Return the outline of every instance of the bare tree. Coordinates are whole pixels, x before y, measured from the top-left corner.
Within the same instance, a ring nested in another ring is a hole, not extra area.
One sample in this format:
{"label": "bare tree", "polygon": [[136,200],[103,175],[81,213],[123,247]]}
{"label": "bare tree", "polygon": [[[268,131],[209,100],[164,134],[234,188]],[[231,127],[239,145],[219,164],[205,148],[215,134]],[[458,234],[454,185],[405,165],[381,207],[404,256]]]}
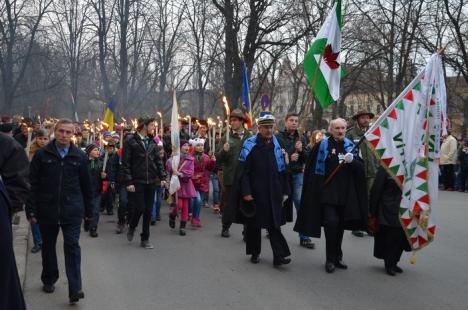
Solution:
{"label": "bare tree", "polygon": [[30,59],[36,36],[39,30],[43,17],[47,12],[53,0],[32,0],[28,1],[10,0],[3,0],[0,5],[0,67],[2,86],[2,95],[4,110],[9,113],[11,113],[17,89],[23,78],[25,71]]}

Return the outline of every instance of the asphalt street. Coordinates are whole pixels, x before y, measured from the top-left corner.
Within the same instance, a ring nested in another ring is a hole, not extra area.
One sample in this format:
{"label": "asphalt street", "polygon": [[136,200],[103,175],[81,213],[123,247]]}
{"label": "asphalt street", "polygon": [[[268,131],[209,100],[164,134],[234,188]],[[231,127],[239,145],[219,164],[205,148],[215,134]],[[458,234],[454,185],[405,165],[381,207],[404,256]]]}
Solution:
{"label": "asphalt street", "polygon": [[75,306],[68,306],[68,292],[63,259],[62,238],[58,243],[60,278],[52,295],[41,292],[41,254],[30,254],[28,259],[25,294],[29,310],[44,309],[128,310],[245,309],[360,309],[468,309],[468,193],[440,192],[437,214],[438,230],[435,242],[417,254],[416,265],[409,264],[410,253],[404,253],[400,265],[404,270],[403,274],[392,277],[385,274],[382,262],[372,257],[373,237],[356,238],[346,231],[343,243],[344,260],[350,267],[345,271],[338,270],[333,274],[326,274],[324,269],[325,251],[324,239],[316,240],[317,249],[309,250],[299,247],[297,234],[292,231],[292,224],[284,225],[283,230],[292,252],[292,264],[276,270],[272,265],[272,255],[268,239],[264,238],[260,265],[254,265],[249,262],[241,236],[241,228],[238,224],[232,228],[232,235],[230,239],[220,238],[220,219],[205,208],[201,218],[203,227],[197,230],[188,229],[186,237],[179,236],[177,230],[171,231],[168,225],[168,207],[164,206],[162,212],[163,220],[151,228],[151,240],[156,247],[151,251],[139,247],[139,237],[135,234],[135,240],[130,244],[124,235],[114,234],[116,216],[102,215],[99,230],[99,238],[93,239],[83,232],[81,236],[83,289],[86,297]]}

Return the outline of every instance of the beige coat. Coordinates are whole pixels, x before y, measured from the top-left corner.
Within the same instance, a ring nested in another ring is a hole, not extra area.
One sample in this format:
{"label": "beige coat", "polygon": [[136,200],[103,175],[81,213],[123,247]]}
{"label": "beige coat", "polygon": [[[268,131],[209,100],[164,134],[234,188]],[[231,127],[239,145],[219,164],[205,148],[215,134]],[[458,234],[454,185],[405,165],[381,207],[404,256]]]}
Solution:
{"label": "beige coat", "polygon": [[458,144],[456,139],[451,135],[448,135],[444,140],[441,147],[440,158],[440,165],[455,165],[457,160],[457,150]]}

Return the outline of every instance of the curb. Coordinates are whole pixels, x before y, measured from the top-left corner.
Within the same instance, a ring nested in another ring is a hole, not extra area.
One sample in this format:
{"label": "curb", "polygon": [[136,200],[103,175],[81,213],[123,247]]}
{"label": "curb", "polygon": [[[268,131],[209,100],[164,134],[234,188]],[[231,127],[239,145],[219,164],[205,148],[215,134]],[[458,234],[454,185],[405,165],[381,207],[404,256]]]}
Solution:
{"label": "curb", "polygon": [[28,255],[28,244],[30,232],[30,226],[25,214],[25,212],[20,212],[16,214],[19,216],[19,224],[15,225],[12,225],[13,235],[13,244],[16,261],[19,276],[22,287],[24,287],[25,280],[26,276],[26,267]]}

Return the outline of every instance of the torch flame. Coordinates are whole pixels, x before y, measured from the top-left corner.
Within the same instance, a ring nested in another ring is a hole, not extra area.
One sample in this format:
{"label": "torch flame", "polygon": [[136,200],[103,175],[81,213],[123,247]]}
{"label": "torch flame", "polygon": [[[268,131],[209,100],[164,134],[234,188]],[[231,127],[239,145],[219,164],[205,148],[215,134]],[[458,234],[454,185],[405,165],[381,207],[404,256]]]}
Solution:
{"label": "torch flame", "polygon": [[228,118],[230,114],[230,110],[228,102],[226,96],[225,97],[224,95],[222,100],[224,104],[224,106],[226,113],[226,114]]}

